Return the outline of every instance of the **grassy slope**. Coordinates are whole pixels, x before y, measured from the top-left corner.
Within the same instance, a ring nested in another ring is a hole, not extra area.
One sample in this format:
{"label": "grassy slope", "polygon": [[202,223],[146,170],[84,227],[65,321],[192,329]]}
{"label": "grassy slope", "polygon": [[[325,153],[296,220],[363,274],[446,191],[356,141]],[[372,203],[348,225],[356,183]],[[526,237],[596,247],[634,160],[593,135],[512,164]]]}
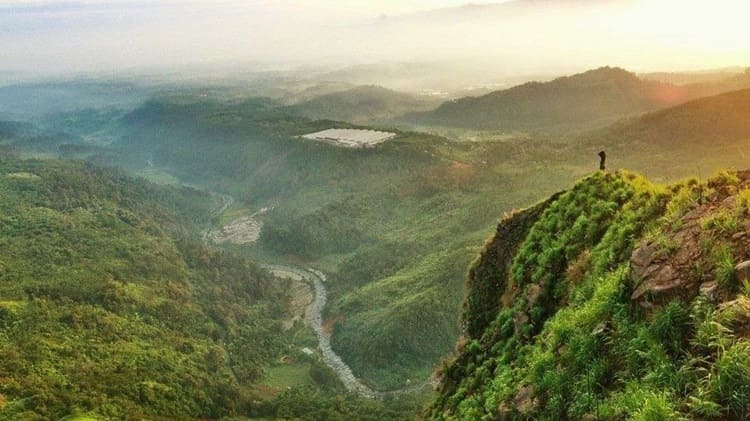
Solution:
{"label": "grassy slope", "polygon": [[[463,318],[467,333],[456,348],[456,356],[443,366],[440,395],[427,414],[433,419],[639,419],[742,419],[750,409],[750,365],[747,329],[750,316],[750,289],[733,276],[733,264],[747,257],[744,247],[731,247],[733,235],[748,221],[746,174],[743,182],[727,172],[702,185],[695,180],[664,189],[632,174],[599,174],[580,181],[569,191],[531,209],[506,218],[470,272],[469,289]],[[712,300],[697,295],[697,288],[643,308],[630,299],[639,281],[630,277],[629,257],[639,238],[645,236],[664,249],[663,255],[669,260],[679,231],[686,213],[703,205],[709,212],[700,222],[702,242],[683,247],[702,247],[705,252],[695,263],[706,270],[696,281],[716,279],[720,288]],[[729,207],[721,225],[712,210],[731,193],[740,198]]]}

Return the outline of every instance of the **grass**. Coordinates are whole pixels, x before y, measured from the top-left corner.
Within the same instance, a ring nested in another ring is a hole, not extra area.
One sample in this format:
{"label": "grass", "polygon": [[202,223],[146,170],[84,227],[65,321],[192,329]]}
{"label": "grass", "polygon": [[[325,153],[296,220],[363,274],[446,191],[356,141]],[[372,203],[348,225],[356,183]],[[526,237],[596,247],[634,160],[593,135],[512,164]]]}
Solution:
{"label": "grass", "polygon": [[271,366],[266,371],[266,375],[262,383],[268,386],[281,390],[293,387],[307,385],[311,384],[312,381],[309,375],[310,365],[305,363],[292,362],[294,363],[284,363]]}
{"label": "grass", "polygon": [[149,181],[157,184],[170,185],[181,185],[180,180],[171,174],[163,170],[155,168],[149,168],[141,170],[136,174],[142,177]]}
{"label": "grass", "polygon": [[725,244],[720,244],[713,249],[711,257],[715,266],[715,277],[720,287],[725,291],[734,291],[739,286],[734,270],[735,266],[735,262],[731,248]]}
{"label": "grass", "polygon": [[[522,238],[517,247],[501,241],[500,235],[488,244],[480,259],[472,266],[466,320],[472,322],[476,315],[469,312],[495,306],[494,319],[468,331],[472,334],[441,369],[443,379],[439,395],[428,412],[433,419],[494,419],[501,415],[513,420],[532,419],[625,419],[646,420],[743,419],[748,415],[750,362],[750,343],[741,332],[750,313],[750,300],[734,279],[734,252],[728,241],[736,224],[727,221],[727,215],[739,218],[733,209],[703,221],[700,246],[705,257],[697,261],[692,273],[698,283],[710,272],[733,301],[723,307],[705,297],[686,294],[644,310],[631,300],[630,257],[634,247],[643,237],[674,251],[672,235],[681,215],[704,200],[698,192],[705,192],[706,186],[692,181],[666,188],[634,180],[630,174],[589,176],[540,211],[534,209],[514,214],[504,221],[499,230],[502,235]],[[538,406],[517,407],[517,395],[526,387],[531,387]],[[509,271],[498,265],[499,257],[508,245],[516,251]],[[719,190],[738,182],[732,172],[711,180]],[[532,229],[515,231],[503,228],[524,226],[527,215],[534,215]],[[533,304],[528,301],[530,285],[541,290]],[[500,285],[493,289],[484,284]]]}
{"label": "grass", "polygon": [[701,221],[701,225],[704,230],[709,230],[716,231],[720,234],[725,235],[731,235],[738,231],[740,223],[738,216],[734,209],[722,209],[713,213]]}

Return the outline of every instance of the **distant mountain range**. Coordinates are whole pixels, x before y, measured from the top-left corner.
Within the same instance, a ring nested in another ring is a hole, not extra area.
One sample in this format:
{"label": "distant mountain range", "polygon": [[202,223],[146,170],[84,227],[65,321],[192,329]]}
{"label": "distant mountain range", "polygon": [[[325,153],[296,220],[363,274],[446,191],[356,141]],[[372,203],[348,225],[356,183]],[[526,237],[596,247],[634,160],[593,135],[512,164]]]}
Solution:
{"label": "distant mountain range", "polygon": [[685,89],[661,82],[641,80],[634,74],[619,68],[605,67],[572,76],[558,78],[549,82],[530,82],[505,90],[496,91],[479,97],[468,97],[444,103],[434,111],[406,116],[404,120],[419,124],[476,129],[519,131],[588,127],[600,126],[623,117],[673,105],[683,101],[688,97]]}
{"label": "distant mountain range", "polygon": [[399,119],[404,123],[420,125],[507,131],[557,131],[589,129],[606,125],[619,119],[680,104],[691,99],[727,91],[750,87],[750,73],[744,73],[716,82],[685,85],[680,86],[654,80],[644,80],[621,68],[603,67],[571,76],[558,78],[548,82],[531,82],[508,89],[496,91],[479,97],[467,97],[447,102],[430,112],[409,114]]}

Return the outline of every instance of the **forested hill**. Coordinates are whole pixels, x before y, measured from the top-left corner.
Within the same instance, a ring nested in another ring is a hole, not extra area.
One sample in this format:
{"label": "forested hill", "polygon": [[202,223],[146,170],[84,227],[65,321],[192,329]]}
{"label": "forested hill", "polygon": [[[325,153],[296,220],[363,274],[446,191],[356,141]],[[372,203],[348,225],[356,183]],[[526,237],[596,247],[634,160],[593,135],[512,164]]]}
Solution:
{"label": "forested hill", "polygon": [[434,419],[625,419],[648,420],[687,419],[747,419],[750,409],[750,254],[746,246],[750,219],[750,172],[721,172],[703,183],[696,179],[661,187],[631,173],[595,173],[570,188],[528,209],[507,216],[470,271],[463,316],[465,336],[459,340],[454,356],[443,364],[438,398],[425,414]]}
{"label": "forested hill", "polygon": [[623,117],[674,105],[684,101],[688,95],[685,88],[659,82],[641,80],[634,74],[619,68],[604,67],[571,76],[559,78],[549,82],[531,82],[505,90],[497,91],[478,97],[469,97],[447,102],[431,112],[406,116],[403,121],[437,126],[510,131],[538,131],[568,129],[591,128],[612,122]]}
{"label": "forested hill", "polygon": [[435,101],[405,93],[398,92],[377,86],[361,86],[349,90],[323,95],[289,107],[289,111],[314,119],[324,119],[344,121],[360,124],[381,121],[411,112],[426,111],[437,105]]}
{"label": "forested hill", "polygon": [[687,148],[695,148],[721,144],[730,146],[738,141],[750,139],[750,88],[698,99],[668,109],[652,112],[639,117],[622,121],[603,130],[593,132],[588,138],[589,142],[603,144],[624,149],[656,147],[672,148],[676,151]]}
{"label": "forested hill", "polygon": [[249,411],[254,398],[247,387],[261,378],[265,364],[277,355],[278,317],[284,313],[286,298],[285,286],[255,265],[230,255],[206,249],[193,239],[208,218],[213,205],[206,194],[194,190],[160,187],[126,176],[115,170],[103,169],[79,162],[20,160],[4,154],[0,156],[0,370],[0,419],[59,419],[72,415],[90,415],[95,419],[158,419],[215,418]]}
{"label": "forested hill", "polygon": [[717,168],[742,168],[748,164],[748,157],[745,152],[750,145],[750,90],[741,90],[695,100],[668,109],[657,111],[616,123],[604,129],[593,131],[579,136],[575,142],[578,153],[589,153],[593,150],[606,149],[612,168],[628,168],[657,177],[660,181],[672,180],[690,175],[703,176]]}

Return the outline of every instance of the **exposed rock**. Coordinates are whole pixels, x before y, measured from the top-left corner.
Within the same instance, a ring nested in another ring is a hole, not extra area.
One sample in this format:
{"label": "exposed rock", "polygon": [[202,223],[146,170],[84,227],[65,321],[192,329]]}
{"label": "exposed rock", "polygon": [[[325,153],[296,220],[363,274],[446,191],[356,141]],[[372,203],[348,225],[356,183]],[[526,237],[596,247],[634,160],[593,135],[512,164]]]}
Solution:
{"label": "exposed rock", "polygon": [[745,281],[750,280],[750,260],[746,260],[736,265],[734,269],[735,275],[737,280],[741,282]]}
{"label": "exposed rock", "polygon": [[653,243],[649,243],[637,248],[634,252],[630,262],[634,278],[641,279],[645,277],[646,269],[651,266],[655,258],[655,255],[657,251],[656,247]]}
{"label": "exposed rock", "polygon": [[634,300],[640,300],[643,298],[652,298],[657,299],[669,297],[679,294],[683,290],[691,289],[693,283],[686,279],[669,263],[665,263],[661,265],[650,265],[644,270],[638,273],[634,268],[633,273],[633,279],[641,279],[642,283],[636,289],[630,297]]}
{"label": "exposed rock", "polygon": [[717,296],[718,288],[718,283],[715,281],[708,281],[710,282],[705,282],[700,285],[699,290],[700,295],[706,296],[709,300],[714,301],[717,299],[718,295]]}
{"label": "exposed rock", "polygon": [[510,416],[510,409],[506,404],[505,402],[501,402],[498,406],[497,413],[497,419],[500,421],[506,421],[511,419]]}
{"label": "exposed rock", "polygon": [[740,296],[735,300],[723,303],[718,307],[718,313],[723,320],[722,321],[730,326],[734,334],[745,338],[750,337],[750,299],[744,296]]}
{"label": "exposed rock", "polygon": [[535,305],[541,294],[542,289],[539,285],[535,284],[530,284],[527,290],[527,308],[530,309]]}
{"label": "exposed rock", "polygon": [[533,385],[527,385],[520,388],[518,392],[514,398],[514,403],[516,410],[522,414],[527,415],[534,411],[538,406],[539,403],[535,396],[535,390]]}
{"label": "exposed rock", "polygon": [[514,319],[514,329],[516,334],[518,334],[523,326],[527,324],[529,320],[529,316],[524,312],[519,312],[515,314]]}

